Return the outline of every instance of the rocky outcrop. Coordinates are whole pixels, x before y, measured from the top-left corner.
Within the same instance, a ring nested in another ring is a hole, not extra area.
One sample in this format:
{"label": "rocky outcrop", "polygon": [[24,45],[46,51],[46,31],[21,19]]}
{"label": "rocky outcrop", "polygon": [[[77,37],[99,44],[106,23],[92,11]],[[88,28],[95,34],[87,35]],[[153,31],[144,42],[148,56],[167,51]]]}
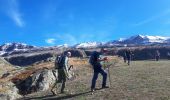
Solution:
{"label": "rocky outcrop", "polygon": [[[49,89],[56,81],[58,78],[58,72],[57,70],[47,69],[43,69],[41,70],[40,70],[34,73],[24,80],[17,80],[13,79],[13,83],[15,83],[17,88],[19,89],[19,93],[23,95],[24,95],[35,92],[45,91]],[[71,75],[70,73],[70,78],[72,78],[73,80],[74,75],[73,77],[74,73],[70,71]]]}
{"label": "rocky outcrop", "polygon": [[7,83],[2,85],[1,83],[0,88],[1,89],[3,90],[0,90],[0,100],[15,100],[22,97],[22,96],[18,94],[18,89],[14,86],[16,85],[11,82],[9,82]]}
{"label": "rocky outcrop", "polygon": [[3,58],[0,57],[0,77],[1,77],[6,73],[8,73],[8,71],[16,69],[18,66],[14,66],[9,63]]}
{"label": "rocky outcrop", "polygon": [[13,81],[16,85],[19,90],[19,93],[22,94],[28,94],[34,92],[41,91],[45,91],[49,89],[51,85],[55,82],[57,77],[54,76],[58,76],[57,71],[50,70],[46,69],[42,69],[44,70],[41,70],[33,74],[24,80],[13,80]]}
{"label": "rocky outcrop", "polygon": [[27,66],[32,64],[36,62],[43,61],[45,61],[49,58],[54,56],[50,53],[34,53],[32,54],[27,54],[23,55],[11,56],[5,58],[8,62],[14,65],[21,66]]}
{"label": "rocky outcrop", "polygon": [[6,77],[11,77],[14,75],[11,75],[11,72],[17,70],[15,69],[19,68],[18,66],[14,66],[10,64],[5,60],[2,58],[0,58],[0,100],[16,100],[16,99],[21,97],[22,96],[18,94],[18,90],[15,85],[16,84],[14,84],[11,82],[7,80],[11,80],[10,79]]}
{"label": "rocky outcrop", "polygon": [[87,57],[87,56],[84,50],[76,49],[70,49],[72,50],[68,50],[63,53],[71,52],[72,57]]}

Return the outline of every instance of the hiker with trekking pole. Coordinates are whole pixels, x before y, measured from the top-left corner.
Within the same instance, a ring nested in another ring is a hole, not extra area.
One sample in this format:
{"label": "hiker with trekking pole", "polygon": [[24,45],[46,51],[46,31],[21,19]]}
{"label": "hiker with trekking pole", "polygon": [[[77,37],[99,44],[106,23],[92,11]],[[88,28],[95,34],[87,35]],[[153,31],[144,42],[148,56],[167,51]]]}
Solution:
{"label": "hiker with trekking pole", "polygon": [[52,87],[51,92],[54,94],[52,95],[56,95],[56,91],[54,90],[57,90],[57,87],[56,87],[58,83],[61,83],[61,93],[62,93],[66,92],[64,91],[66,83],[66,79],[67,79],[71,78],[69,76],[69,70],[74,67],[73,66],[72,64],[69,68],[68,61],[69,61],[69,57],[71,57],[71,52],[66,52],[66,53],[62,55],[57,57],[55,61],[55,69],[57,69],[58,73],[58,81],[56,76],[55,75],[56,79],[56,81]]}
{"label": "hiker with trekking pole", "polygon": [[106,88],[110,88],[107,86],[106,85],[107,78],[107,74],[104,70],[103,68],[102,70],[102,64],[101,63],[102,61],[106,61],[107,59],[107,57],[101,58],[101,56],[104,52],[105,54],[107,50],[106,51],[103,47],[100,52],[95,51],[93,52],[92,53],[90,57],[89,62],[93,67],[93,72],[94,70],[91,86],[91,92],[94,92],[95,90],[96,81],[98,77],[99,72],[103,77],[102,88],[102,89]]}

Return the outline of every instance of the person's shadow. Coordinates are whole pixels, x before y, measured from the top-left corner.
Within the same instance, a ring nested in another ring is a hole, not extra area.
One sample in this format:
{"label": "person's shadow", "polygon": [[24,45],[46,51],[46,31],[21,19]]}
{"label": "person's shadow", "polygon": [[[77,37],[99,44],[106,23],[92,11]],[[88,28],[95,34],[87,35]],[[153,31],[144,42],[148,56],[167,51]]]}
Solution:
{"label": "person's shadow", "polygon": [[30,99],[37,100],[35,99],[40,100],[60,100],[72,98],[78,96],[90,93],[92,91],[86,91],[88,92],[84,92],[76,94],[69,94],[65,96],[59,96],[55,95],[57,96],[53,95],[49,95],[38,97],[27,97],[20,99],[17,100],[32,100]]}
{"label": "person's shadow", "polygon": [[[37,100],[35,99],[40,100],[60,100],[72,98],[78,96],[84,95],[92,92],[90,91],[86,91],[88,92],[84,92],[76,94],[68,94],[64,96],[50,95],[52,94],[49,95],[37,97],[26,97],[19,99],[16,100]],[[96,88],[96,90],[100,90],[103,88]],[[91,94],[90,93],[90,95],[91,95]]]}

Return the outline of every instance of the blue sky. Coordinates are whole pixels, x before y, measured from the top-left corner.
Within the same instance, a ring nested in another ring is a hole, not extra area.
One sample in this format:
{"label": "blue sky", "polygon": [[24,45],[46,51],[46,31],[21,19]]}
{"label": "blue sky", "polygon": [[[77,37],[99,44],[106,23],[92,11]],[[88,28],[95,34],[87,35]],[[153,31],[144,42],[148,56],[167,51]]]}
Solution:
{"label": "blue sky", "polygon": [[82,42],[93,41],[103,41],[103,42],[117,39],[122,38],[126,38],[130,36],[138,34],[149,35],[153,35],[170,36],[170,0],[0,0],[0,44],[8,42],[20,42],[38,46],[50,46],[63,44],[67,44],[71,45]]}

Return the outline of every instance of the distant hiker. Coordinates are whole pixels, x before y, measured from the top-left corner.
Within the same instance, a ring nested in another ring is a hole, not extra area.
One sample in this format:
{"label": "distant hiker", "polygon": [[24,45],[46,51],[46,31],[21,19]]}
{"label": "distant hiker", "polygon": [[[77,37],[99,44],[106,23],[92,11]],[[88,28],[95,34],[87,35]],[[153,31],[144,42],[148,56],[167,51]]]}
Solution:
{"label": "distant hiker", "polygon": [[97,51],[92,52],[92,53],[90,57],[89,62],[93,67],[94,72],[92,80],[91,89],[92,92],[96,91],[95,90],[96,81],[98,77],[99,72],[103,77],[102,88],[108,88],[110,87],[106,86],[107,77],[107,73],[102,69],[102,66],[100,62],[103,61],[107,60],[107,57],[106,57],[102,59],[101,57],[102,53],[105,53],[107,51],[105,49],[101,49],[101,52],[97,52]]}
{"label": "distant hiker", "polygon": [[123,57],[124,63],[126,63],[126,59],[127,59],[126,55],[126,51],[125,50]]}
{"label": "distant hiker", "polygon": [[128,65],[130,65],[130,64],[132,53],[130,49],[130,48],[125,51],[126,60],[128,61]]}
{"label": "distant hiker", "polygon": [[160,52],[157,50],[156,49],[155,56],[156,61],[159,61],[160,57]]}
{"label": "distant hiker", "polygon": [[170,52],[168,52],[167,55],[168,60],[170,60]]}
{"label": "distant hiker", "polygon": [[69,75],[68,71],[69,71],[68,65],[69,57],[71,57],[71,52],[67,52],[67,53],[56,58],[55,62],[55,66],[57,70],[58,68],[58,81],[57,79],[51,90],[51,92],[55,95],[56,94],[54,90],[52,90],[56,87],[57,83],[62,83],[61,89],[61,93],[64,93],[64,91],[66,83],[66,79],[70,77],[67,75]]}

